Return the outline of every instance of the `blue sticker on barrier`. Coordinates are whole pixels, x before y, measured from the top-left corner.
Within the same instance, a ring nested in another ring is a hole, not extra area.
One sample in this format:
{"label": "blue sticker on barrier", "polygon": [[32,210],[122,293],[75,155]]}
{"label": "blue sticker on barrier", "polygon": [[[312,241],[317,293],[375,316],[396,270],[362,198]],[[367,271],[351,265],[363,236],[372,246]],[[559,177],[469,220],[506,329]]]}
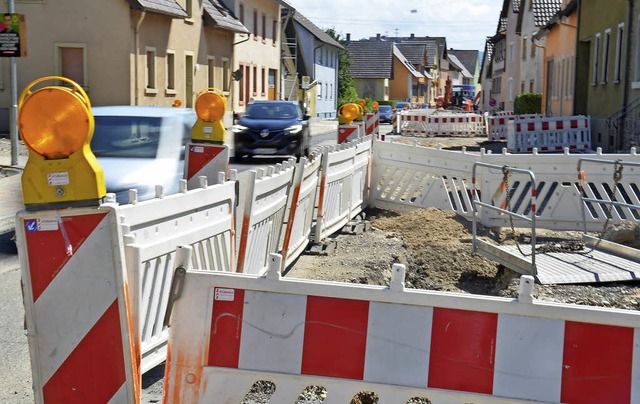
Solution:
{"label": "blue sticker on barrier", "polygon": [[30,232],[34,232],[38,230],[37,220],[27,220],[25,226],[27,231]]}

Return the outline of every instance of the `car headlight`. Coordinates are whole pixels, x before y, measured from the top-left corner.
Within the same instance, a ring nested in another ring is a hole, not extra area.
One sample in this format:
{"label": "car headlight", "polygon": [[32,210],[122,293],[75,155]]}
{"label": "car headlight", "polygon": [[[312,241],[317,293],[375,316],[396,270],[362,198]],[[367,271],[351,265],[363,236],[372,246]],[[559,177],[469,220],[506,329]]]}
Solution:
{"label": "car headlight", "polygon": [[294,125],[285,129],[285,131],[289,132],[291,134],[296,134],[303,130],[303,126],[301,125]]}
{"label": "car headlight", "polygon": [[233,125],[231,129],[233,133],[240,133],[248,129],[247,127],[240,125]]}

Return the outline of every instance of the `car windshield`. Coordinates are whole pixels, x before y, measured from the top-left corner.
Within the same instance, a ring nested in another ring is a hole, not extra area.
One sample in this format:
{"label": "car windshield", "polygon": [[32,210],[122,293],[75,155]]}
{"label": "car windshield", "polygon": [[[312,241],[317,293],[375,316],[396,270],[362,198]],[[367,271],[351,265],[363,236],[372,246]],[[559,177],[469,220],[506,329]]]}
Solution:
{"label": "car windshield", "polygon": [[298,117],[297,109],[295,105],[291,104],[278,103],[278,104],[259,103],[249,104],[247,111],[246,110],[245,116],[253,119],[289,119]]}
{"label": "car windshield", "polygon": [[391,107],[387,105],[381,105],[383,106],[379,106],[379,111],[383,112],[387,112],[391,111]]}
{"label": "car windshield", "polygon": [[174,118],[126,116],[95,116],[95,128],[91,143],[92,152],[98,157],[157,158],[162,131],[183,131],[180,119]]}

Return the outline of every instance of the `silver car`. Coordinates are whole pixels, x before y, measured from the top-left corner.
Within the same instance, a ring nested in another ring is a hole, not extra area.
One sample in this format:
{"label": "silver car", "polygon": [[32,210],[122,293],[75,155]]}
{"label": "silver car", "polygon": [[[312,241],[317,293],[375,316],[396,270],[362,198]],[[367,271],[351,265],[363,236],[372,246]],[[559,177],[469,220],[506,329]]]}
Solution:
{"label": "silver car", "polygon": [[91,143],[91,147],[104,171],[107,192],[115,193],[117,201],[122,204],[128,202],[128,189],[137,189],[139,201],[153,198],[155,194],[155,185],[163,185],[165,195],[176,193],[178,189],[178,181],[183,178],[185,144],[191,140],[191,129],[197,118],[193,109],[166,107],[136,106],[109,106],[91,108],[95,119],[95,129]]}

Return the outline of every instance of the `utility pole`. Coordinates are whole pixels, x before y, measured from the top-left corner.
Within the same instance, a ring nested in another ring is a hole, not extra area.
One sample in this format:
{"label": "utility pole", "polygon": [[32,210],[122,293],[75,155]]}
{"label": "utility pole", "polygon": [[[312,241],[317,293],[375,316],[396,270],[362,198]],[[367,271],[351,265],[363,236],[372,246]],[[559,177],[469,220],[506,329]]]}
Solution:
{"label": "utility pole", "polygon": [[[11,57],[10,60],[11,82],[11,99],[10,118],[9,122],[10,128],[11,158],[11,166],[18,166],[18,137],[17,116],[18,118],[17,109],[17,66],[16,57]],[[9,0],[9,13],[15,13],[15,4],[14,0]]]}

